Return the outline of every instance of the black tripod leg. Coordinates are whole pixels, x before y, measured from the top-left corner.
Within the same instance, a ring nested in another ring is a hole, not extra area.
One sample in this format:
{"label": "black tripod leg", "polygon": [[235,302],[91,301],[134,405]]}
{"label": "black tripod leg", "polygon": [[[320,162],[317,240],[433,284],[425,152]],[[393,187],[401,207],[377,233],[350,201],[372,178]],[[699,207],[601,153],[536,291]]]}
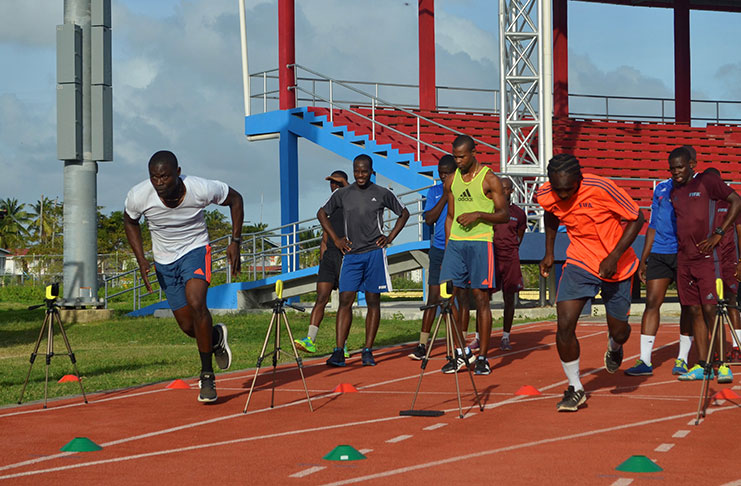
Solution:
{"label": "black tripod leg", "polygon": [[53,323],[50,316],[47,328],[47,352],[45,358],[46,365],[45,366],[45,374],[44,397],[44,403],[43,408],[46,409],[47,407],[47,395],[48,387],[49,369],[51,361],[53,354]]}
{"label": "black tripod leg", "polygon": [[249,405],[250,401],[255,385],[258,374],[263,360],[265,356],[265,352],[272,328],[275,322],[276,318],[276,314],[274,313],[269,324],[266,334],[264,342],[262,346],[260,354],[257,361],[255,373],[253,379],[248,396],[243,412],[246,413]]}
{"label": "black tripod leg", "polygon": [[303,372],[303,367],[302,360],[295,345],[293,335],[290,326],[288,322],[287,315],[283,312],[283,319],[287,334],[293,350],[293,352],[305,391],[310,410],[313,412],[313,407],[311,401]]}
{"label": "black tripod leg", "polygon": [[[480,411],[484,411],[484,406],[482,402],[482,399],[479,394],[476,387],[472,372],[471,371],[469,363],[466,363],[466,368],[474,391],[475,397],[475,403],[478,403]],[[456,336],[461,343],[465,343],[465,339],[460,329],[454,321],[451,315],[451,320],[453,320],[452,327],[453,327],[455,332]],[[464,360],[468,359],[464,352]]]}
{"label": "black tripod leg", "polygon": [[701,417],[705,417],[706,413],[707,395],[709,387],[709,374],[712,369],[712,354],[714,345],[718,330],[719,325],[721,325],[721,319],[722,317],[720,309],[717,314],[711,335],[711,338],[708,347],[708,352],[705,367],[703,371],[703,379],[696,417],[695,425],[698,425]]}
{"label": "black tripod leg", "polygon": [[285,310],[281,308],[279,312],[276,316],[277,321],[274,330],[275,334],[274,345],[274,350],[272,358],[272,379],[271,398],[270,407],[274,409],[274,400],[276,381],[276,371],[278,360],[280,353],[280,322],[281,318],[280,316],[284,314]]}
{"label": "black tripod leg", "polygon": [[52,312],[53,312],[53,318],[56,322],[59,327],[69,355],[75,373],[78,379],[78,382],[84,399],[84,403],[88,403],[85,393],[80,375],[76,365],[76,359],[74,353],[73,353],[67,336],[60,317],[59,312],[55,307]]}
{"label": "black tripod leg", "polygon": [[416,389],[411,406],[410,410],[414,410],[415,405],[421,385],[422,380],[435,340],[439,331],[440,325],[443,318],[443,312],[438,317],[433,331],[430,337],[429,344],[427,349],[426,354],[422,361],[421,366],[421,372],[418,381]]}
{"label": "black tripod leg", "polygon": [[30,375],[35,359],[38,354],[38,350],[40,346],[40,343],[43,337],[46,326],[50,319],[48,314],[46,314],[38,337],[33,350],[30,357],[30,363],[28,371],[18,402],[18,404],[22,404],[22,399],[30,377]]}
{"label": "black tripod leg", "polygon": [[[455,348],[453,337],[455,331],[451,328],[458,326],[453,321],[452,316],[446,313],[446,337],[448,346],[454,350]],[[457,399],[459,410],[459,419],[464,417],[462,410],[462,404],[457,369],[454,373],[454,378],[456,387]],[[465,352],[462,347],[462,357],[465,363],[466,359]],[[468,365],[465,366],[468,368]],[[470,374],[470,368],[469,371]]]}

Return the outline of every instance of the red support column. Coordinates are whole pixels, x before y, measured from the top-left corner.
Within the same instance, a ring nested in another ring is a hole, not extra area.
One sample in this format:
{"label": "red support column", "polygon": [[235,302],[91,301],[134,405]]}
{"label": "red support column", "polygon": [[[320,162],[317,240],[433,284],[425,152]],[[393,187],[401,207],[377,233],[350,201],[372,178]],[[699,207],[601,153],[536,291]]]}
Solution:
{"label": "red support column", "polygon": [[691,91],[690,52],[690,17],[689,0],[675,0],[674,5],[674,43],[675,71],[675,114],[676,122],[681,123],[690,123],[691,119]]}
{"label": "red support column", "polygon": [[419,42],[419,101],[420,109],[425,110],[436,110],[435,47],[434,6],[434,0],[419,0]]}
{"label": "red support column", "polygon": [[553,105],[555,118],[567,118],[569,114],[568,67],[568,27],[567,0],[553,0],[552,9],[553,33]]}
{"label": "red support column", "polygon": [[295,91],[288,88],[293,86],[295,82],[295,68],[287,66],[295,63],[295,11],[294,0],[279,0],[278,9],[279,33],[279,105],[281,110],[296,108],[296,95]]}

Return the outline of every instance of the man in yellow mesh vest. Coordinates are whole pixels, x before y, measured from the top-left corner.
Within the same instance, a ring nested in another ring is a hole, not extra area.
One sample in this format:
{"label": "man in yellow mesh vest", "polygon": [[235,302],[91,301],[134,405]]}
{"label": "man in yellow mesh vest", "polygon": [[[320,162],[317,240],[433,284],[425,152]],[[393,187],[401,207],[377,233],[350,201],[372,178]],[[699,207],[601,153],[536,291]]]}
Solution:
{"label": "man in yellow mesh vest", "polygon": [[[500,179],[488,168],[477,161],[474,139],[466,135],[460,135],[453,141],[452,152],[458,170],[445,181],[445,189],[448,195],[448,212],[446,222],[446,247],[441,270],[440,282],[452,281],[457,295],[466,295],[463,289],[472,288],[477,310],[477,325],[480,335],[480,353],[475,362],[474,372],[478,375],[487,375],[491,372],[487,357],[492,321],[489,299],[489,289],[496,287],[494,279],[495,268],[492,238],[494,225],[509,222],[509,210]],[[465,343],[457,343],[456,359],[452,360],[443,367],[444,373],[454,373],[473,362],[473,355],[469,348],[462,349]]]}

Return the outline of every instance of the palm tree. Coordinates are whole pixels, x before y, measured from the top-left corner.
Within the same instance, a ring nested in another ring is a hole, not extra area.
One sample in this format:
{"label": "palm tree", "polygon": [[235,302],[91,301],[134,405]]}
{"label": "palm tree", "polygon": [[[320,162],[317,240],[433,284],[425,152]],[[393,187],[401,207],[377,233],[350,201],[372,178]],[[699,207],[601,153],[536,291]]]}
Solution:
{"label": "palm tree", "polygon": [[5,215],[0,221],[0,247],[5,248],[20,248],[25,246],[28,235],[27,226],[31,218],[29,214],[23,209],[26,204],[20,204],[17,199],[11,198],[0,200],[0,210],[4,211]]}
{"label": "palm tree", "polygon": [[53,234],[54,228],[60,226],[55,220],[56,216],[54,209],[54,202],[49,198],[42,195],[40,199],[32,207],[33,211],[31,214],[32,219],[29,224],[29,232],[38,243],[43,244],[47,242]]}

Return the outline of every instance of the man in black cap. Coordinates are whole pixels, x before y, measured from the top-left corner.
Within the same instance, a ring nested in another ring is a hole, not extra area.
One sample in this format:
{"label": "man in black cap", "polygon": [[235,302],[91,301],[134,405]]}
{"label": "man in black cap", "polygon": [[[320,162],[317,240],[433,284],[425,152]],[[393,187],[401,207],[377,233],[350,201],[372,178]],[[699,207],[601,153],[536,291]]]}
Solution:
{"label": "man in black cap", "polygon": [[[316,352],[316,338],[320,324],[324,316],[324,311],[333,290],[337,289],[339,284],[339,278],[343,255],[326,232],[323,232],[320,248],[320,260],[316,288],[316,302],[311,313],[307,337],[294,340],[297,348],[310,353]],[[342,208],[335,209],[329,216],[330,223],[336,234],[341,238],[345,236],[345,227]],[[332,192],[349,184],[347,175],[344,171],[336,170],[329,176],[324,178],[330,182],[330,188]],[[345,357],[350,357],[345,343],[344,350]]]}

